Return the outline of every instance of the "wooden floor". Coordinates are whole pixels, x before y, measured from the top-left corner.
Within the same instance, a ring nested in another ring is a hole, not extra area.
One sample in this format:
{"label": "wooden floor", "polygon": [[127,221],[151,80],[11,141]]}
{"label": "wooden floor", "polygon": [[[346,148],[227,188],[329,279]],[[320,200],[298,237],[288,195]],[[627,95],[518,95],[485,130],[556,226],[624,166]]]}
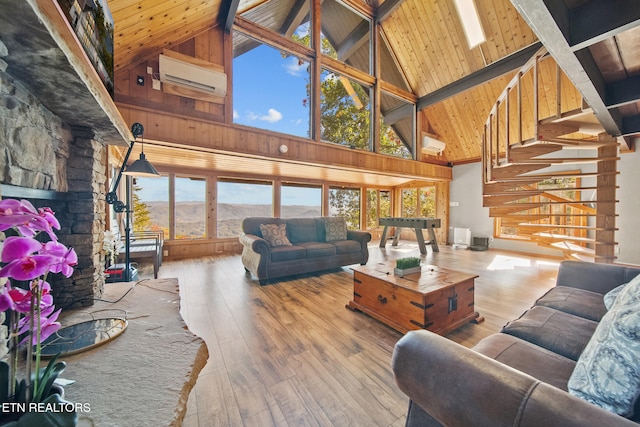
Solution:
{"label": "wooden floor", "polygon": [[[239,255],[227,255],[180,261],[166,261],[160,269],[159,277],[177,277],[186,290],[182,300],[182,314],[191,330],[207,342],[210,358],[190,396],[183,426],[404,426],[408,401],[406,396],[397,389],[390,367],[392,349],[402,335],[366,315],[344,308],[352,296],[352,272],[348,267],[319,275],[306,275],[261,286],[245,273]],[[486,320],[479,324],[468,324],[448,335],[450,339],[470,347],[486,336],[497,331],[532,305],[533,301],[554,285],[559,260],[547,260],[499,251],[474,252],[442,245],[439,253],[420,254],[416,244],[405,242],[381,249],[372,241],[369,264],[406,256],[420,256],[427,263],[479,274],[475,287],[476,309]]]}

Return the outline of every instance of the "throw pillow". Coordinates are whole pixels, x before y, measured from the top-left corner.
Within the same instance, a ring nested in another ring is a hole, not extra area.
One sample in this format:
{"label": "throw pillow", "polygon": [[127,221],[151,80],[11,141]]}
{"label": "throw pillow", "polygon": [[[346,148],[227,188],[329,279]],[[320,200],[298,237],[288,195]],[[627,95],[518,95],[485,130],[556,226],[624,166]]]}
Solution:
{"label": "throw pillow", "polygon": [[327,242],[334,241],[347,240],[347,229],[346,222],[345,218],[341,217],[325,217],[325,226],[326,240]]}
{"label": "throw pillow", "polygon": [[612,306],[615,300],[620,293],[625,287],[628,284],[624,284],[620,285],[610,291],[604,295],[604,304],[606,309],[609,310]]}
{"label": "throw pillow", "polygon": [[269,245],[274,247],[281,246],[288,246],[292,245],[288,239],[286,233],[286,224],[279,224],[281,225],[273,224],[260,224],[260,228],[262,236],[269,244]]}
{"label": "throw pillow", "polygon": [[640,274],[623,288],[611,307],[602,318],[589,342],[578,360],[568,383],[569,392],[574,395],[610,411],[626,417],[633,415],[634,406],[640,392],[640,312],[638,308],[640,301]]}

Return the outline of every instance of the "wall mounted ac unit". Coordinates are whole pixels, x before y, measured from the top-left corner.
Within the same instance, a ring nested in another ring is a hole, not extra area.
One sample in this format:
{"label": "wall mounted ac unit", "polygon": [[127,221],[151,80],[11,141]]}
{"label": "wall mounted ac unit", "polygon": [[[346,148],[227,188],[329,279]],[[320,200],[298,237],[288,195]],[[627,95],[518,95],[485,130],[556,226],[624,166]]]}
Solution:
{"label": "wall mounted ac unit", "polygon": [[422,139],[422,152],[426,154],[441,154],[444,150],[446,146],[446,143],[436,139],[425,134]]}
{"label": "wall mounted ac unit", "polygon": [[209,69],[173,58],[166,55],[159,54],[159,64],[160,80],[164,83],[170,84],[201,92],[207,93],[223,97],[226,95],[227,85],[227,78],[226,74],[218,71]]}

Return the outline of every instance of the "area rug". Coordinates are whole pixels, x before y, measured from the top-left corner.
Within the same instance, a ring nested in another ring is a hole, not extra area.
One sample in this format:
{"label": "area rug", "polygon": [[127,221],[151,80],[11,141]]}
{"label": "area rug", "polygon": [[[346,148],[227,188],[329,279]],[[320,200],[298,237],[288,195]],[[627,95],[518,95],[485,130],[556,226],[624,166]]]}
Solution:
{"label": "area rug", "polygon": [[115,283],[106,285],[104,296],[91,307],[66,312],[61,320],[64,326],[85,321],[92,318],[123,317],[127,319],[128,325],[124,333],[104,344],[82,353],[61,357],[67,363],[67,367],[60,377],[76,382],[65,387],[65,399],[76,404],[79,409],[80,426],[155,426],[180,426],[184,417],[188,396],[208,358],[207,347],[203,340],[189,331],[179,312],[180,306],[179,284],[177,279],[159,279],[155,280],[143,280],[137,283]]}

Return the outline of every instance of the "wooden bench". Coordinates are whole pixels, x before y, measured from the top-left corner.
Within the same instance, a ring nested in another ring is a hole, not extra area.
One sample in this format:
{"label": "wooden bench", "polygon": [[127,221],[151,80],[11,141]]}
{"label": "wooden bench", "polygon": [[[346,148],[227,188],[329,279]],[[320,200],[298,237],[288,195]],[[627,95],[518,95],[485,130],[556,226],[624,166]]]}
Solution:
{"label": "wooden bench", "polygon": [[[164,233],[161,231],[144,231],[140,232],[132,232],[130,236],[130,261],[151,258],[153,263],[154,271],[154,278],[157,279],[159,269],[162,264]],[[121,237],[122,247],[120,251],[120,258],[124,258],[124,237]]]}

